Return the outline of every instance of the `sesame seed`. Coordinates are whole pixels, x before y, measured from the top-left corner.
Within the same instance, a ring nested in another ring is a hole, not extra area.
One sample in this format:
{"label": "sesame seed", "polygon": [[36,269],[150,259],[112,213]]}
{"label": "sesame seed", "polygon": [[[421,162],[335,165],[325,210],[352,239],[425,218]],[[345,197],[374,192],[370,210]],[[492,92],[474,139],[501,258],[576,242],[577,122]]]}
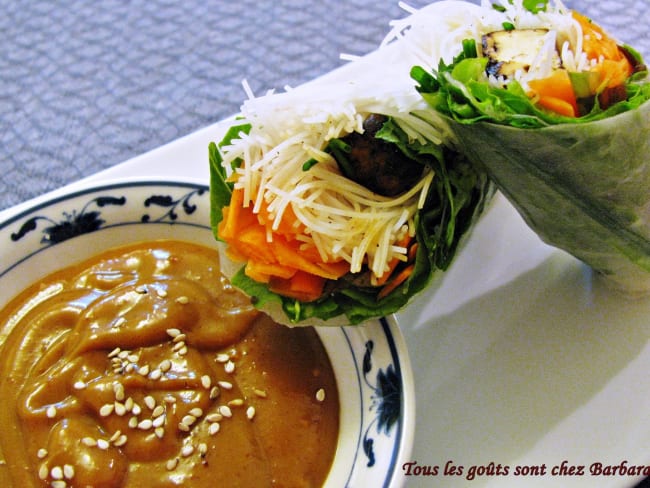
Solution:
{"label": "sesame seed", "polygon": [[203,375],[201,378],[201,383],[204,389],[210,389],[212,382],[212,381],[209,375]]}
{"label": "sesame seed", "polygon": [[256,413],[255,407],[253,406],[249,406],[246,411],[246,415],[249,420],[252,420],[254,417]]}
{"label": "sesame seed", "polygon": [[267,392],[263,390],[257,389],[254,390],[255,395],[261,398],[267,398]]}
{"label": "sesame seed", "polygon": [[137,289],[135,291],[140,294],[146,294],[147,292],[146,286],[140,285],[139,286],[135,288]]}
{"label": "sesame seed", "polygon": [[233,387],[232,383],[231,383],[227,381],[219,381],[218,384],[221,388],[228,390],[231,390]]}
{"label": "sesame seed", "polygon": [[194,451],[194,446],[190,444],[185,444],[187,445],[184,445],[181,451],[181,455],[184,457],[187,457],[191,455]]}
{"label": "sesame seed", "polygon": [[119,402],[115,402],[114,404],[114,408],[115,414],[119,416],[123,416],[126,414],[127,410],[124,404]]}
{"label": "sesame seed", "polygon": [[148,419],[143,419],[145,420],[140,421],[137,426],[140,430],[148,430],[152,428],[153,427],[153,423],[152,420]]}
{"label": "sesame seed", "polygon": [[156,401],[155,400],[152,396],[148,395],[144,397],[144,402],[147,407],[151,410],[153,410],[154,409],[156,405]]}
{"label": "sesame seed", "polygon": [[174,337],[172,341],[173,343],[177,343],[184,342],[187,337],[186,334],[182,333]]}
{"label": "sesame seed", "polygon": [[43,463],[39,468],[38,475],[39,479],[44,480],[48,478],[49,472],[47,465]]}
{"label": "sesame seed", "polygon": [[198,450],[200,455],[203,456],[207,453],[208,447],[206,443],[200,443],[198,446]]}
{"label": "sesame seed", "polygon": [[48,418],[52,418],[56,417],[57,411],[55,406],[49,406],[46,411],[46,415]]}
{"label": "sesame seed", "polygon": [[177,351],[176,351],[179,356],[183,356],[187,354],[188,352],[188,348],[184,346]]}
{"label": "sesame seed", "polygon": [[213,413],[206,416],[206,421],[211,422],[209,423],[217,422],[221,421],[223,419],[223,415],[222,415],[219,413]]}
{"label": "sesame seed", "polygon": [[113,349],[108,355],[108,358],[115,358],[120,354],[121,350],[118,346],[117,348]]}
{"label": "sesame seed", "polygon": [[164,298],[168,295],[167,294],[166,290],[162,289],[157,289],[157,294],[160,298]]}
{"label": "sesame seed", "polygon": [[63,474],[65,478],[69,480],[73,478],[75,474],[75,471],[73,466],[69,464],[65,464],[63,467]]}
{"label": "sesame seed", "polygon": [[54,480],[56,481],[52,481],[50,485],[51,488],[66,488],[67,486],[67,484],[65,480]]}
{"label": "sesame seed", "polygon": [[120,348],[116,348],[116,351],[120,351],[117,353],[117,357],[120,359],[127,359],[130,354],[130,351],[126,350],[120,350]]}
{"label": "sesame seed", "polygon": [[195,423],[197,419],[198,418],[192,415],[186,415],[182,418],[181,423],[189,427]]}
{"label": "sesame seed", "polygon": [[230,360],[230,356],[228,354],[224,353],[217,354],[215,361],[221,363],[225,363]]}
{"label": "sesame seed", "polygon": [[133,363],[129,363],[123,368],[125,373],[131,373],[137,370],[137,365]]}
{"label": "sesame seed", "polygon": [[124,386],[120,383],[115,383],[113,386],[113,390],[115,395],[115,399],[119,401],[123,401],[125,397],[125,391]]}
{"label": "sesame seed", "polygon": [[150,369],[149,365],[142,365],[138,370],[138,374],[140,374],[142,376],[147,376],[149,373]]}
{"label": "sesame seed", "polygon": [[131,409],[131,413],[136,416],[140,414],[142,410],[140,405],[139,404],[134,402],[132,407]]}
{"label": "sesame seed", "polygon": [[226,405],[223,405],[218,407],[218,412],[224,417],[228,418],[232,417],[232,412],[230,408]]}
{"label": "sesame seed", "polygon": [[139,360],[139,356],[136,354],[129,354],[127,357],[128,360],[132,363],[137,363]]}
{"label": "sesame seed", "polygon": [[155,429],[156,428],[162,427],[164,424],[166,419],[165,415],[161,415],[157,417],[152,421],[152,424]]}
{"label": "sesame seed", "polygon": [[50,476],[55,480],[59,480],[63,479],[63,471],[61,467],[59,466],[55,466],[51,469],[50,474]]}
{"label": "sesame seed", "polygon": [[131,417],[128,422],[128,426],[131,428],[136,428],[138,425],[138,418],[134,416],[135,417]]}
{"label": "sesame seed", "polygon": [[167,403],[172,403],[170,404],[176,403],[176,398],[172,395],[167,395],[164,397],[164,401]]}
{"label": "sesame seed", "polygon": [[179,296],[175,301],[180,304],[186,304],[189,302],[189,298],[186,296]]}
{"label": "sesame seed", "polygon": [[239,398],[237,398],[228,402],[228,405],[232,407],[233,406],[242,406],[244,403],[243,399]]}
{"label": "sesame seed", "polygon": [[165,407],[162,405],[158,405],[153,409],[152,416],[153,417],[158,417],[164,414],[165,412]]}
{"label": "sesame seed", "polygon": [[132,397],[128,397],[125,401],[124,405],[126,410],[126,411],[130,411],[133,409],[134,403],[134,402]]}
{"label": "sesame seed", "polygon": [[191,415],[198,418],[202,416],[203,415],[203,411],[201,408],[197,407],[190,409],[189,414]]}
{"label": "sesame seed", "polygon": [[48,453],[47,449],[42,448],[38,450],[37,455],[38,458],[41,459],[45,458],[48,454]]}
{"label": "sesame seed", "polygon": [[190,427],[182,422],[179,422],[178,425],[178,429],[181,431],[185,432],[189,432],[190,428]]}
{"label": "sesame seed", "polygon": [[112,414],[114,410],[114,404],[105,404],[100,408],[99,413],[101,417],[106,417]]}
{"label": "sesame seed", "polygon": [[110,447],[109,442],[104,439],[98,439],[97,442],[97,446],[99,449],[106,450]]}
{"label": "sesame seed", "polygon": [[157,380],[161,378],[162,376],[162,371],[159,369],[155,369],[149,374],[149,378],[153,380]]}
{"label": "sesame seed", "polygon": [[180,341],[176,343],[175,344],[172,349],[174,352],[178,352],[178,351],[186,346],[184,342],[185,341]]}
{"label": "sesame seed", "polygon": [[229,374],[234,372],[235,370],[235,363],[231,361],[229,361],[225,363],[224,367],[224,371]]}
{"label": "sesame seed", "polygon": [[169,359],[165,359],[160,363],[159,368],[162,372],[166,372],[170,370],[172,366],[172,364],[170,360]]}
{"label": "sesame seed", "polygon": [[174,458],[169,460],[168,460],[166,464],[166,469],[169,471],[173,471],[177,466],[179,461],[178,458]]}
{"label": "sesame seed", "polygon": [[85,446],[89,447],[93,447],[97,445],[97,440],[91,437],[85,437],[81,439],[81,441]]}
{"label": "sesame seed", "polygon": [[120,447],[127,443],[127,439],[128,439],[126,435],[122,434],[113,442],[113,445],[117,447]]}
{"label": "sesame seed", "polygon": [[323,402],[325,399],[325,390],[322,388],[317,391],[315,396],[317,401],[319,402]]}
{"label": "sesame seed", "polygon": [[217,422],[213,422],[215,423],[210,424],[208,428],[208,431],[210,435],[214,435],[219,432],[220,428],[220,424]]}
{"label": "sesame seed", "polygon": [[181,331],[179,329],[175,328],[169,328],[171,329],[167,329],[166,332],[169,336],[173,338],[181,334]]}
{"label": "sesame seed", "polygon": [[109,442],[113,442],[121,435],[121,431],[120,430],[116,430],[109,439]]}
{"label": "sesame seed", "polygon": [[220,390],[219,387],[215,386],[213,387],[212,387],[209,394],[209,398],[212,400],[216,399],[220,394]]}
{"label": "sesame seed", "polygon": [[165,431],[164,428],[159,426],[160,427],[155,428],[154,432],[157,438],[162,439],[164,436]]}

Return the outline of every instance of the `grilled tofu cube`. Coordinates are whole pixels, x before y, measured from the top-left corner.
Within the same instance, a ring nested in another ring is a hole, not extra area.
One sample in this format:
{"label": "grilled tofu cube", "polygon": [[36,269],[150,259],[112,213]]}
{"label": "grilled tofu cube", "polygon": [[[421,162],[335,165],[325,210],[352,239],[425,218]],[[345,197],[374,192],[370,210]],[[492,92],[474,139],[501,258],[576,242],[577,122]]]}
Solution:
{"label": "grilled tofu cube", "polygon": [[508,30],[496,31],[482,36],[482,48],[484,56],[488,57],[487,73],[495,76],[512,77],[517,70],[527,71],[542,47],[548,30],[544,29],[524,29],[520,30]]}

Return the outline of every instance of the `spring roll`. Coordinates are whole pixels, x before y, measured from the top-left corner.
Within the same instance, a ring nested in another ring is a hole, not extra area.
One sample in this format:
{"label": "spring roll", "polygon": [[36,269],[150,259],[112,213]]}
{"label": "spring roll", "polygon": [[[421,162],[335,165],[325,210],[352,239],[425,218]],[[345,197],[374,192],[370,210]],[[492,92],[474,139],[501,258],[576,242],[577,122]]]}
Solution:
{"label": "spring roll", "polygon": [[444,136],[428,118],[430,111],[414,87],[407,64],[394,72],[382,51],[370,64],[364,59],[347,64],[347,74],[285,91],[250,97],[242,104],[241,113],[220,142],[210,144],[212,226],[222,249],[224,271],[234,286],[249,295],[257,307],[285,325],[352,325],[399,310],[450,266],[462,239],[467,236],[495,190],[484,171],[477,170],[460,154],[443,145]]}
{"label": "spring roll", "polygon": [[[484,168],[499,188],[542,240],[581,259],[619,289],[632,295],[650,293],[650,88],[647,70],[640,53],[615,39],[586,14],[573,11],[558,1],[505,0],[480,6],[451,1],[447,11],[436,11],[438,24],[456,22],[457,30],[443,31],[445,48],[438,52],[439,58],[414,65],[410,74],[418,82],[418,90],[439,118],[438,127],[447,126],[453,144],[478,168]],[[424,12],[409,20],[416,30],[428,14]]]}

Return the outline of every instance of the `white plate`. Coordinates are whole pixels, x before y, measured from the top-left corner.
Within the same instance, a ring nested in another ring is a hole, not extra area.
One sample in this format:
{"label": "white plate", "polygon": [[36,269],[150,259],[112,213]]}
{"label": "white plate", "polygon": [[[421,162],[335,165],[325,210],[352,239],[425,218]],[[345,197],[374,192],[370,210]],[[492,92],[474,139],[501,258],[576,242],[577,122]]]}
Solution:
{"label": "white plate", "polygon": [[[605,288],[584,265],[566,254],[542,243],[504,198],[499,195],[443,278],[441,286],[423,293],[397,317],[412,362],[418,409],[413,451],[408,462],[417,462],[419,466],[438,466],[442,472],[447,461],[464,466],[464,475],[406,476],[408,487],[513,487],[628,488],[640,477],[620,476],[591,476],[587,469],[594,463],[650,466],[650,299],[629,300]],[[0,213],[0,220],[45,200],[88,184],[126,177],[146,178],[153,174],[179,180],[191,177],[208,184],[208,142],[220,140],[230,121],[222,121],[61,190]],[[510,467],[508,476],[480,476],[470,481],[465,478],[469,468],[492,463]],[[583,476],[551,476],[550,470],[563,462],[586,468]],[[517,477],[512,473],[517,466],[547,466],[548,475]],[[349,64],[326,76],[330,79],[352,79],[355,75],[355,64]]]}
{"label": "white plate", "polygon": [[[0,309],[16,294],[39,279],[56,270],[92,256],[108,248],[144,240],[167,238],[186,240],[213,247],[215,243],[209,224],[209,188],[200,182],[124,180],[119,182],[86,186],[40,202],[0,221]],[[401,465],[410,459],[415,419],[413,379],[406,347],[398,327],[392,318],[375,321],[363,327],[337,327],[317,329],[333,364],[338,383],[341,406],[341,433],[332,471],[326,485],[333,488],[344,486],[399,486],[402,478]]]}

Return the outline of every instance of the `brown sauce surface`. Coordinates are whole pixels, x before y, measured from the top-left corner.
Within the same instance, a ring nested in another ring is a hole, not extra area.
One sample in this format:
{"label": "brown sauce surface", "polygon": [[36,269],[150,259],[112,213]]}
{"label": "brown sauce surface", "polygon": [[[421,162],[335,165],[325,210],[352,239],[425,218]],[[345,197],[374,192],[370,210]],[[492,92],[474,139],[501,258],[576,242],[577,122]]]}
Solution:
{"label": "brown sauce surface", "polygon": [[0,400],[0,485],[20,487],[50,486],[139,487],[322,486],[330,468],[338,440],[339,404],[336,384],[327,353],[313,328],[288,328],[277,324],[255,310],[244,296],[230,287],[219,271],[217,251],[180,241],[162,240],[111,250],[81,264],[59,271],[21,293],[0,314]]}

